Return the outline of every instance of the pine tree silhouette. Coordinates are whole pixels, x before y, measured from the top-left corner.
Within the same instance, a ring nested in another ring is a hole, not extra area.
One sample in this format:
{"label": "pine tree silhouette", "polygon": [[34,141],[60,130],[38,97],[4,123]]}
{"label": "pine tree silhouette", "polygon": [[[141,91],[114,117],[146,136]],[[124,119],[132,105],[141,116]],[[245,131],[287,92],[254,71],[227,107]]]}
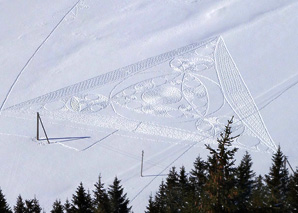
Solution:
{"label": "pine tree silhouette", "polygon": [[208,157],[208,169],[209,173],[205,187],[206,193],[206,197],[204,197],[204,211],[224,212],[228,212],[235,211],[235,183],[236,185],[235,174],[236,170],[233,166],[235,162],[234,156],[238,149],[236,148],[228,149],[232,146],[232,142],[239,136],[232,136],[231,127],[233,121],[233,117],[225,127],[224,133],[221,133],[219,139],[217,139],[218,143],[218,146],[216,150],[210,147],[210,145],[206,145],[206,147],[212,155]]}
{"label": "pine tree silhouette", "polygon": [[157,209],[156,205],[153,199],[152,194],[149,196],[149,202],[147,207],[146,205],[146,209],[145,213],[156,213],[158,212]]}
{"label": "pine tree silhouette", "polygon": [[269,194],[268,187],[264,184],[263,179],[263,178],[260,174],[259,176],[255,178],[255,185],[252,192],[252,211],[259,212],[270,212],[269,207],[268,201],[269,199]]}
{"label": "pine tree silhouette", "polygon": [[237,169],[237,186],[237,210],[241,212],[247,211],[247,210],[252,208],[251,201],[252,192],[254,187],[254,180],[255,174],[252,169],[252,160],[250,155],[246,152],[241,161],[240,164]]}
{"label": "pine tree silhouette", "polygon": [[202,198],[204,195],[203,191],[203,187],[205,186],[207,179],[207,167],[206,162],[202,160],[202,159],[199,155],[195,160],[194,164],[194,168],[191,170],[189,179],[190,181],[190,194],[188,199],[190,204],[189,207],[189,211],[192,212],[202,209]]}
{"label": "pine tree silhouette", "polygon": [[16,205],[14,207],[14,213],[24,213],[25,211],[25,204],[20,194],[17,198]]}
{"label": "pine tree silhouette", "polygon": [[67,198],[66,201],[63,207],[64,211],[67,213],[72,213],[71,204]]}
{"label": "pine tree silhouette", "polygon": [[272,159],[273,163],[271,167],[270,166],[270,171],[268,175],[264,176],[270,193],[270,204],[273,209],[280,211],[286,211],[288,205],[287,202],[288,187],[289,179],[288,169],[285,166],[285,158],[281,150],[280,146],[279,145],[277,152],[273,155]]}
{"label": "pine tree silhouette", "polygon": [[178,201],[179,211],[182,212],[188,211],[190,203],[189,204],[190,190],[190,185],[188,177],[184,166],[183,165],[180,169],[179,175],[178,186]]}
{"label": "pine tree silhouette", "polygon": [[156,212],[161,213],[165,213],[167,209],[167,199],[166,190],[166,186],[164,182],[165,181],[162,181],[160,187],[159,185],[159,189],[155,196],[155,200]]}
{"label": "pine tree silhouette", "polygon": [[165,185],[166,199],[166,203],[167,211],[170,212],[177,212],[179,208],[179,204],[181,201],[180,197],[179,196],[180,191],[179,188],[179,177],[175,167],[172,167],[169,172],[168,176],[167,176]]}
{"label": "pine tree silhouette", "polygon": [[77,189],[75,194],[73,194],[71,208],[72,212],[79,213],[92,213],[92,201],[90,193],[85,190],[83,186],[82,182],[81,182]]}
{"label": "pine tree silhouette", "polygon": [[1,189],[0,190],[0,212],[3,213],[12,213],[11,209],[10,209],[9,205],[8,205],[4,195]]}
{"label": "pine tree silhouette", "polygon": [[40,206],[39,202],[35,196],[33,199],[29,200],[25,200],[26,207],[25,208],[25,213],[39,213],[43,210],[42,209]]}
{"label": "pine tree silhouette", "polygon": [[62,205],[60,200],[56,200],[53,204],[52,208],[51,213],[63,213],[63,205]]}
{"label": "pine tree silhouette", "polygon": [[94,212],[97,213],[108,213],[112,210],[110,208],[108,195],[105,189],[104,190],[104,185],[101,181],[101,177],[99,174],[98,181],[94,186],[95,186],[95,190],[93,191],[94,195],[93,204]]}
{"label": "pine tree silhouette", "polygon": [[298,170],[297,168],[295,172],[292,176],[291,174],[289,185],[289,192],[288,196],[289,210],[291,212],[298,212]]}
{"label": "pine tree silhouette", "polygon": [[124,190],[120,184],[120,181],[116,176],[112,185],[110,185],[108,192],[110,203],[111,209],[111,213],[127,213],[131,211],[131,207],[128,206],[129,202],[129,200],[126,193],[123,193]]}

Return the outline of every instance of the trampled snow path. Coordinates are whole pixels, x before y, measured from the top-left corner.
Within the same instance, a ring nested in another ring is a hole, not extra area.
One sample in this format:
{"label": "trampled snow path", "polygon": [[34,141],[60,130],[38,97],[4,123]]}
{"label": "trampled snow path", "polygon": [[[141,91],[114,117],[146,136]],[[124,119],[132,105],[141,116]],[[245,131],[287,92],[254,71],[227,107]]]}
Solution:
{"label": "trampled snow path", "polygon": [[275,150],[276,147],[267,130],[255,103],[222,39],[212,39],[183,47],[136,63],[79,83],[75,84],[22,103],[7,108],[4,112],[24,113],[34,113],[38,111],[45,116],[55,119],[69,120],[73,122],[141,134],[150,136],[160,136],[172,140],[179,140],[188,141],[192,144],[199,141],[210,142],[214,141],[223,128],[227,119],[236,113],[234,131],[247,137],[258,138],[258,143],[239,140],[237,145],[247,149]]}

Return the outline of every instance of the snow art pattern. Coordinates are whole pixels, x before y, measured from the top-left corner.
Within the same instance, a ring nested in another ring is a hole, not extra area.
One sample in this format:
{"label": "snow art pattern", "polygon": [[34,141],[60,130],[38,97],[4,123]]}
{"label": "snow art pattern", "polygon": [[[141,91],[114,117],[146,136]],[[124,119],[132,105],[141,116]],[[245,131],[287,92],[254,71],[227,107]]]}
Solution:
{"label": "snow art pattern", "polygon": [[39,112],[43,115],[56,119],[67,119],[74,122],[128,132],[132,132],[146,136],[160,136],[170,140],[178,140],[207,143],[214,142],[230,117],[235,114],[233,130],[236,134],[241,134],[242,138],[237,141],[236,145],[247,149],[264,150],[275,150],[276,147],[267,130],[255,103],[227,49],[222,38],[215,38],[200,43],[196,43],[137,63],[76,84],[10,107],[5,110],[11,112],[34,113]]}

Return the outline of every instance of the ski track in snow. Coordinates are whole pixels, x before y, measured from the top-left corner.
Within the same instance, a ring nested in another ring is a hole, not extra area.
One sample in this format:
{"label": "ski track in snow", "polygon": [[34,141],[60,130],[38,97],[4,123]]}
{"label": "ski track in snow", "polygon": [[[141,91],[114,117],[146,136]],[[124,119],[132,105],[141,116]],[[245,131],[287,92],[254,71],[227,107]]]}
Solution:
{"label": "ski track in snow", "polygon": [[63,21],[68,16],[66,15],[70,14],[73,9],[78,5],[81,0],[78,0],[67,12],[60,20],[51,31],[47,36],[37,48],[31,56],[27,61],[18,74],[16,78],[9,89],[0,107],[0,114],[2,110],[14,87],[18,81],[20,77],[25,70],[27,66],[28,66],[35,56],[39,51],[42,47],[56,30]]}

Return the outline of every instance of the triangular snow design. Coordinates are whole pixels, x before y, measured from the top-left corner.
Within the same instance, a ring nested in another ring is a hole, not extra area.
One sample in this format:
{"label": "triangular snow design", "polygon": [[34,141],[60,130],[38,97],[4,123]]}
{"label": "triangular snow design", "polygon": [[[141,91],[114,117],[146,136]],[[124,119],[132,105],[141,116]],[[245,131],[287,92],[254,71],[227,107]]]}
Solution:
{"label": "triangular snow design", "polygon": [[[235,119],[237,128],[244,128],[243,123],[265,146],[274,151],[276,147],[266,128],[259,112],[245,84],[221,37],[220,39],[210,39],[201,43],[197,43],[141,61],[137,63],[61,89],[22,103],[9,107],[5,111],[19,111],[31,113],[39,112],[55,119],[65,119],[75,122],[91,125],[151,135],[161,136],[171,139],[200,142],[206,139],[214,140],[222,129],[225,123],[218,120],[226,118],[226,114],[220,114],[225,107],[231,109],[238,115]],[[212,99],[219,99],[218,103],[212,112]],[[207,77],[202,73],[214,73],[214,77]],[[210,84],[209,88],[213,88],[208,91],[205,84]],[[220,91],[217,95],[212,94],[215,90]],[[225,105],[226,101],[230,106]]]}

